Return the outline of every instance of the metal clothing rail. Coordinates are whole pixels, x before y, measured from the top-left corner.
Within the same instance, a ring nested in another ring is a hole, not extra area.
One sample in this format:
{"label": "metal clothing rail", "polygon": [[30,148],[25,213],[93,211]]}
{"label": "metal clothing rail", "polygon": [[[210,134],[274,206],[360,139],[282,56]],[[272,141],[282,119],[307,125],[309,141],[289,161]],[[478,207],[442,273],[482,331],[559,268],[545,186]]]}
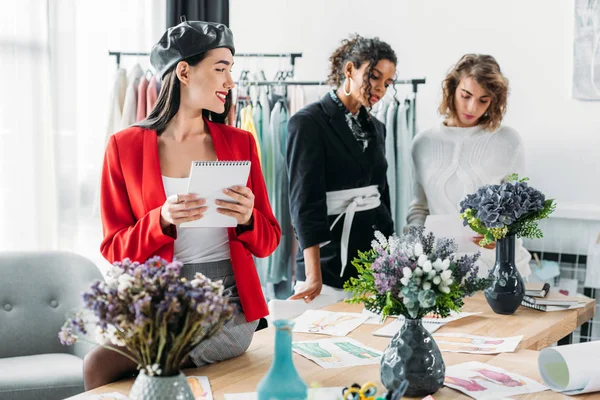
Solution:
{"label": "metal clothing rail", "polygon": [[[234,55],[237,57],[260,58],[266,57],[271,58],[290,58],[290,63],[293,70],[297,58],[301,58],[303,54],[301,53],[238,53]],[[109,56],[113,56],[117,58],[116,59],[117,68],[120,68],[121,56],[147,56],[151,53],[145,52],[131,52],[113,51],[109,51]]]}
{"label": "metal clothing rail", "polygon": [[[321,81],[287,81],[283,80],[279,81],[250,81],[244,80],[236,83],[237,86],[248,88],[252,86],[324,86],[328,83]],[[416,112],[418,85],[426,83],[426,78],[417,78],[413,79],[398,80],[394,81],[394,85],[412,85],[412,91],[415,95],[412,101],[412,105],[415,111],[412,114],[412,121],[414,130],[413,135],[414,136],[416,132]]]}

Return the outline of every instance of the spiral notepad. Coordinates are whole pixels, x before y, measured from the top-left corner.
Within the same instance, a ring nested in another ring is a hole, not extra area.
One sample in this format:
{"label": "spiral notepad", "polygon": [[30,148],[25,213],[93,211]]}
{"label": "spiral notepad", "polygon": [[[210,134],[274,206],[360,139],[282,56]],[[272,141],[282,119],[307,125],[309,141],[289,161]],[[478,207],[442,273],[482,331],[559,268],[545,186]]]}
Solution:
{"label": "spiral notepad", "polygon": [[216,211],[217,207],[215,200],[233,201],[233,199],[223,193],[223,189],[237,185],[246,187],[249,175],[251,163],[250,161],[193,161],[191,167],[188,185],[188,193],[193,193],[197,194],[206,201],[207,210],[204,214],[203,218],[195,221],[183,223],[179,226],[184,228],[193,227],[233,227],[237,226],[237,221],[232,217],[221,214]]}

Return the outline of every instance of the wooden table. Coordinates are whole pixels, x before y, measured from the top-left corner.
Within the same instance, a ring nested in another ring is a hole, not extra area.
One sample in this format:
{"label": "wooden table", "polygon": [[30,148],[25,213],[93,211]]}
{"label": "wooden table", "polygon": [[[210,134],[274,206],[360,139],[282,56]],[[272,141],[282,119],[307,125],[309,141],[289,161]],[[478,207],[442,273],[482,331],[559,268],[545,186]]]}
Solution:
{"label": "wooden table", "polygon": [[[438,332],[458,332],[486,336],[502,337],[507,336],[524,335],[516,353],[506,353],[498,355],[480,355],[457,353],[442,353],[446,366],[469,361],[478,361],[505,368],[541,382],[537,368],[537,351],[549,346],[568,335],[584,322],[593,317],[595,310],[595,302],[591,298],[584,308],[557,312],[542,312],[521,306],[514,315],[506,316],[493,313],[480,293],[465,300],[464,311],[477,312],[481,310],[482,314],[449,323],[438,330]],[[209,378],[215,400],[223,399],[225,393],[254,392],[257,384],[266,373],[272,363],[274,329],[268,328],[257,332],[248,351],[239,357],[216,364],[183,371],[188,375],[203,375]],[[295,365],[303,379],[310,385],[314,383],[324,387],[347,386],[354,382],[363,383],[367,381],[377,382],[382,393],[384,389],[379,379],[379,366],[362,366],[334,369],[324,369],[309,360],[294,353],[293,357]],[[390,342],[389,338],[373,336],[372,332],[382,325],[361,325],[348,336],[374,348],[384,350]],[[133,380],[124,380],[89,391],[88,395],[112,392],[128,393]],[[435,394],[434,399],[469,398],[452,389],[445,387]],[[324,308],[333,311],[360,312],[363,306],[340,303]],[[566,398],[566,396],[547,391],[540,394],[519,397],[526,399]],[[321,335],[294,333],[294,341],[313,340],[329,336]],[[598,394],[594,396],[578,397],[578,399],[600,398]],[[84,399],[83,393],[70,399]]]}

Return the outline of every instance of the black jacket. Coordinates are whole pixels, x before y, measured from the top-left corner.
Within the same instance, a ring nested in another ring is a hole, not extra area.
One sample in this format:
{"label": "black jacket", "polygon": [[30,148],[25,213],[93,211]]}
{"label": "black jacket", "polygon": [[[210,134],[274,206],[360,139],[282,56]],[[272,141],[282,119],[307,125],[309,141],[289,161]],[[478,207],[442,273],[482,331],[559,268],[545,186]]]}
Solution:
{"label": "black jacket", "polygon": [[[324,284],[338,288],[350,277],[357,276],[356,269],[350,262],[357,256],[358,250],[365,251],[370,249],[375,230],[379,230],[387,237],[393,233],[393,223],[390,211],[390,197],[386,174],[388,165],[385,156],[385,126],[373,117],[372,121],[375,128],[375,134],[364,153],[347,124],[343,112],[327,93],[320,101],[310,104],[291,117],[288,123],[288,135],[286,161],[288,169],[291,217],[299,244],[299,250],[296,257],[296,276],[298,280],[306,280],[303,249],[326,242],[331,242],[321,248],[321,265]],[[348,247],[348,264],[341,278],[340,241],[344,215],[331,232],[330,227],[337,215],[327,216],[326,192],[363,187],[378,184],[382,203],[378,208],[356,213],[353,220]]]}

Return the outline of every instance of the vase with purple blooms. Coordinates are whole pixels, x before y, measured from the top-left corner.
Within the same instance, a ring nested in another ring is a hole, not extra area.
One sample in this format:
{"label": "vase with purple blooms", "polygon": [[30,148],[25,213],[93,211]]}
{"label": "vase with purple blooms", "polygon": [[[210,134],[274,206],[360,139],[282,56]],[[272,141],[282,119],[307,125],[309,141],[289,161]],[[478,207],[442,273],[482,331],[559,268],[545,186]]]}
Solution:
{"label": "vase with purple blooms", "polygon": [[519,272],[515,260],[515,246],[516,238],[521,237],[533,239],[544,237],[538,225],[538,221],[546,218],[557,208],[554,199],[546,199],[544,194],[538,190],[528,185],[527,178],[520,179],[514,174],[508,177],[504,183],[497,185],[486,185],[480,188],[474,193],[468,195],[460,202],[462,222],[484,237],[479,243],[482,247],[496,242],[496,261],[488,276],[492,282],[489,288],[484,290],[485,297],[492,310],[499,314],[513,314],[521,304],[525,291],[523,278]]}
{"label": "vase with purple blooms", "polygon": [[391,315],[404,315],[404,324],[383,354],[380,364],[380,377],[383,384],[389,391],[397,390],[405,380],[409,381],[406,395],[423,397],[436,392],[443,384],[445,367],[440,351],[433,337],[422,325],[421,319],[428,314],[446,317],[461,310],[464,298],[488,286],[489,281],[478,277],[477,261],[480,253],[458,256],[454,239],[436,238],[432,232],[426,234],[423,227],[411,227],[406,235],[386,237],[377,231],[371,249],[361,252],[352,263],[358,270],[358,276],[345,283],[344,289],[352,293],[351,303],[363,303],[367,310],[386,316]]}
{"label": "vase with purple blooms", "polygon": [[84,308],[67,320],[59,333],[62,344],[70,345],[81,339],[85,340],[89,330],[95,330],[97,343],[128,358],[137,364],[140,372],[131,390],[130,398],[150,400],[173,399],[194,399],[193,394],[180,368],[182,362],[195,346],[216,334],[222,326],[233,314],[233,307],[223,295],[223,287],[220,281],[213,282],[198,272],[191,281],[179,276],[182,264],[176,261],[170,263],[159,257],[154,257],[144,263],[132,262],[128,259],[113,264],[107,272],[105,281],[96,281],[83,296]]}

